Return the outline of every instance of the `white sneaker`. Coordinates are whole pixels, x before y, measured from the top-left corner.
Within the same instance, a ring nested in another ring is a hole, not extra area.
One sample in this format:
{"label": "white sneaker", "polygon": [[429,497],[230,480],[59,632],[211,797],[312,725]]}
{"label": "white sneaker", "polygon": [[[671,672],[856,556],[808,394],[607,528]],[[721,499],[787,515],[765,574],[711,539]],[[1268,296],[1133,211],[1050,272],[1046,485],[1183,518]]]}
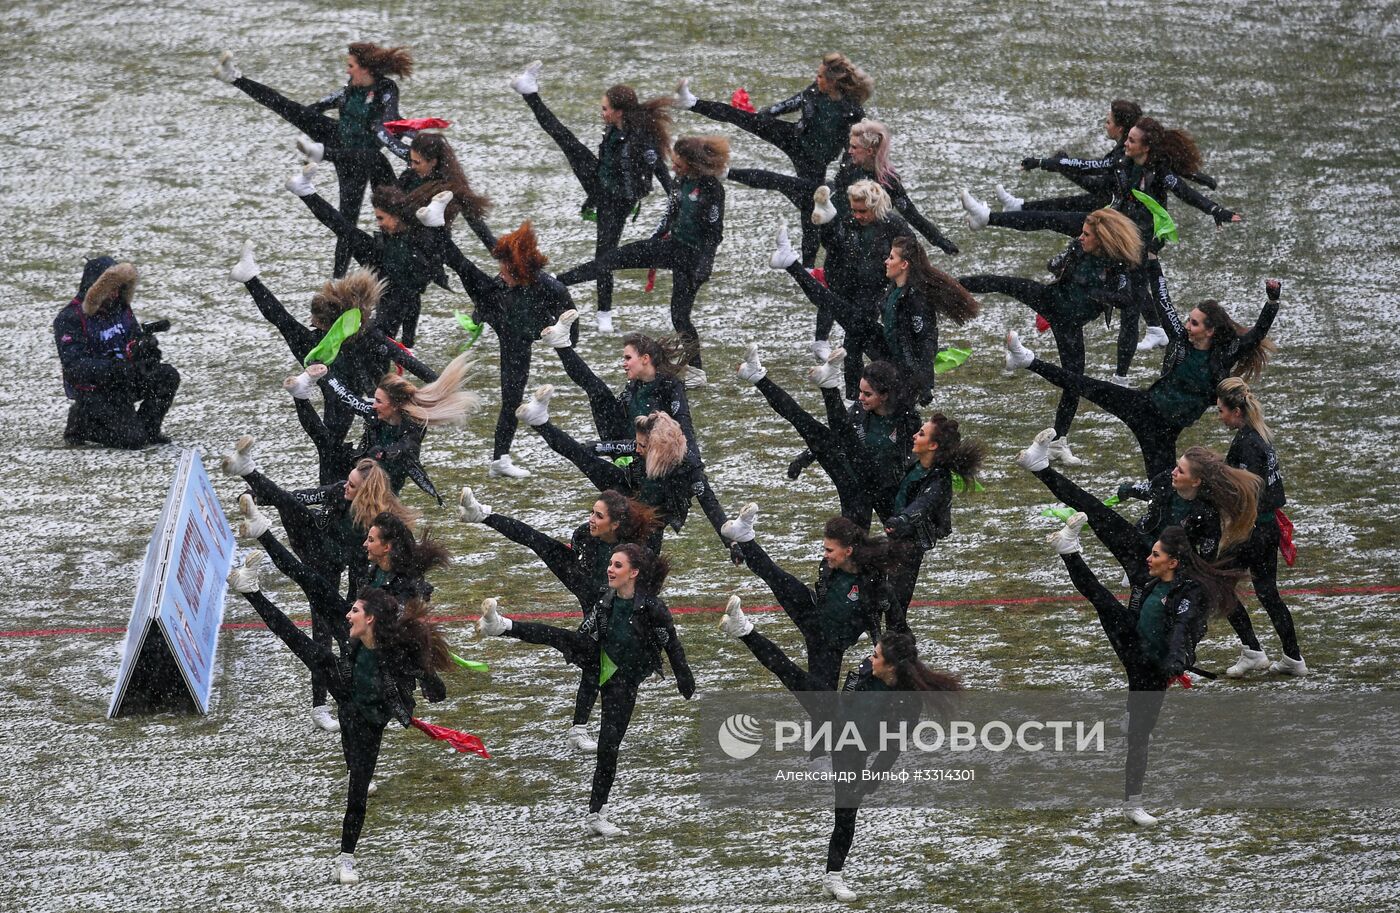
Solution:
{"label": "white sneaker", "polygon": [[832,347],[829,340],[823,340],[815,339],[807,346],[810,352],[816,361],[820,364],[826,362],[832,352]]}
{"label": "white sneaker", "polygon": [[231,569],[228,579],[230,586],[235,592],[242,593],[258,592],[260,588],[259,581],[259,572],[264,556],[263,551],[255,550],[246,554],[242,564]]}
{"label": "white sneaker", "polygon": [[238,529],[238,537],[245,539],[256,539],[266,532],[271,526],[270,521],[258,508],[251,493],[245,492],[239,497],[238,504],[240,512],[244,518]]}
{"label": "white sneaker", "polygon": [[780,220],[776,238],[777,246],[770,259],[770,268],[777,270],[785,270],[799,259],[797,253],[791,246],[786,223]]}
{"label": "white sneaker", "polygon": [[244,476],[256,470],[256,465],[252,455],[252,450],[256,442],[252,435],[243,435],[235,442],[234,449],[224,455],[221,460],[221,468],[226,475],[239,477]]}
{"label": "white sneaker", "polygon": [[222,81],[230,84],[242,76],[241,72],[234,61],[231,51],[224,50],[216,64],[211,70],[211,74]]}
{"label": "white sneaker", "polygon": [[1050,444],[1050,455],[1052,459],[1072,466],[1081,465],[1083,461],[1071,452],[1066,435],[1057,437]]}
{"label": "white sneaker", "polygon": [[1168,346],[1169,339],[1164,329],[1158,326],[1148,326],[1143,337],[1136,346],[1136,351],[1141,352],[1149,351],[1154,348]]}
{"label": "white sneaker", "polygon": [[522,73],[510,81],[510,87],[522,96],[539,93],[538,77],[542,67],[542,60],[536,60],[529,64]]}
{"label": "white sneaker", "polygon": [[245,240],[239,260],[230,271],[230,276],[235,282],[246,283],[259,276],[259,268],[254,257],[254,248],[252,240]]}
{"label": "white sneaker", "polygon": [[614,324],[612,310],[606,311],[597,311],[595,316],[597,328],[600,333],[609,334],[614,333]]}
{"label": "white sneaker", "polygon": [[969,228],[977,231],[988,226],[990,215],[990,209],[987,204],[973,197],[967,189],[963,189],[960,193],[960,201],[967,213],[965,221]]}
{"label": "white sneaker", "polygon": [[755,536],[754,526],[758,513],[758,505],[752,501],[742,506],[737,517],[726,521],[722,526],[720,532],[722,536],[730,542],[743,543],[752,541]]}
{"label": "white sneaker", "polygon": [[478,632],[483,636],[501,636],[512,627],[511,619],[500,615],[497,610],[499,601],[495,598],[485,598],[481,604],[482,614],[477,623]]}
{"label": "white sneaker", "polygon": [[463,522],[472,523],[479,523],[485,520],[492,512],[490,507],[480,504],[475,497],[471,488],[464,486],[461,490],[457,511],[458,519]]}
{"label": "white sneaker", "polygon": [[1007,332],[1006,341],[1006,353],[1005,362],[1007,370],[1015,370],[1029,367],[1035,357],[1033,352],[1023,345],[1017,333],[1012,330]]}
{"label": "white sneaker", "polygon": [[452,200],[454,196],[453,192],[449,190],[444,190],[433,196],[430,204],[416,210],[416,217],[423,226],[433,228],[442,227],[446,224],[445,213],[446,207]]}
{"label": "white sneaker", "polygon": [[1129,387],[1129,378],[1125,375],[1114,374],[1109,378],[1110,382],[1121,387],[1125,388]]}
{"label": "white sneaker", "polygon": [[703,369],[689,364],[686,369],[683,382],[686,389],[691,389],[703,387],[707,385],[707,374]]}
{"label": "white sneaker", "polygon": [[354,854],[340,853],[335,859],[331,874],[331,882],[344,885],[350,885],[357,884],[360,879],[354,868]]}
{"label": "white sneaker", "polygon": [[310,714],[313,724],[321,730],[334,733],[340,731],[340,725],[337,719],[332,715],[328,706],[323,704],[313,707]]}
{"label": "white sneaker", "polygon": [[570,748],[576,751],[584,753],[596,753],[598,744],[590,735],[585,725],[574,725],[567,732],[566,739]]}
{"label": "white sneaker", "polygon": [[366,789],[367,795],[372,796],[376,794],[378,790],[377,780],[371,779]]}
{"label": "white sneaker", "polygon": [[609,837],[619,836],[624,832],[606,818],[606,808],[598,812],[591,812],[586,815],[583,824],[584,830],[596,836]]}
{"label": "white sneaker", "polygon": [[528,478],[531,474],[529,470],[522,467],[515,466],[509,454],[504,454],[488,463],[488,473],[490,477],[503,477],[517,479]]}
{"label": "white sneaker", "polygon": [[822,890],[824,895],[843,903],[852,903],[858,899],[858,895],[845,883],[842,873],[838,872],[826,872],[823,877],[822,884]]}
{"label": "white sneaker", "polygon": [[283,383],[284,388],[293,398],[301,400],[310,400],[318,390],[318,377],[307,370],[298,375],[286,378]]}
{"label": "white sneaker", "polygon": [[753,630],[753,623],[743,614],[740,597],[736,595],[731,595],[718,626],[723,633],[737,639],[746,635]]}
{"label": "white sneaker", "polygon": [[1125,817],[1134,824],[1144,827],[1150,827],[1158,824],[1158,818],[1145,811],[1142,805],[1141,796],[1134,796],[1125,800],[1122,807]]}
{"label": "white sneaker", "polygon": [[755,384],[766,376],[766,369],[761,365],[757,345],[750,344],[746,350],[743,360],[738,367],[737,372],[740,379]]}
{"label": "white sneaker", "polygon": [[305,197],[315,194],[316,190],[313,181],[317,166],[313,163],[307,163],[300,172],[294,175],[286,181],[285,186],[288,191],[299,197]]}
{"label": "white sneaker", "polygon": [[1003,210],[1009,212],[1021,211],[1024,203],[1023,199],[1015,196],[1008,192],[1001,183],[995,184],[995,191]]}
{"label": "white sneaker", "polygon": [[[517,418],[529,425],[535,427],[546,424],[549,420],[548,407],[549,401],[554,394],[554,387],[549,383],[536,388],[531,399],[523,403],[516,411]],[[509,459],[507,455],[501,458],[506,460],[506,465],[509,465]]]}
{"label": "white sneaker", "polygon": [[1076,554],[1081,552],[1080,532],[1087,519],[1087,515],[1082,512],[1076,512],[1069,518],[1061,529],[1049,535],[1046,540],[1055,548],[1057,553],[1061,555]]}
{"label": "white sneaker", "polygon": [[324,157],[324,144],[312,140],[309,136],[303,134],[296,140],[296,147],[310,163],[319,163],[323,161]]}
{"label": "white sneaker", "polygon": [[1243,646],[1237,661],[1225,670],[1225,675],[1231,678],[1242,678],[1249,672],[1270,669],[1271,664],[1264,650],[1254,650]]}
{"label": "white sneaker", "polygon": [[1018,465],[1032,472],[1040,471],[1048,468],[1050,459],[1049,450],[1050,443],[1055,437],[1054,428],[1047,428],[1037,434],[1032,444],[1020,452],[1016,459]]}
{"label": "white sneaker", "polygon": [[838,347],[831,352],[825,363],[811,369],[808,373],[808,380],[819,388],[830,389],[838,389],[842,384],[844,377],[844,362],[847,354],[843,347]]}
{"label": "white sneaker", "polygon": [[821,185],[814,192],[813,196],[814,206],[811,218],[812,224],[821,225],[827,224],[835,220],[838,214],[835,206],[831,202],[831,188],[826,185]]}
{"label": "white sneaker", "polygon": [[680,80],[676,88],[675,105],[682,109],[692,109],[698,99],[693,94],[690,90],[689,85],[690,79],[687,77]]}
{"label": "white sneaker", "polygon": [[1268,668],[1271,673],[1303,677],[1307,675],[1308,671],[1305,661],[1301,658],[1295,660],[1283,654],[1279,659],[1272,662]]}
{"label": "white sneaker", "polygon": [[571,308],[562,313],[554,324],[544,329],[541,333],[541,339],[545,344],[557,349],[571,347],[571,328],[578,318],[578,311]]}

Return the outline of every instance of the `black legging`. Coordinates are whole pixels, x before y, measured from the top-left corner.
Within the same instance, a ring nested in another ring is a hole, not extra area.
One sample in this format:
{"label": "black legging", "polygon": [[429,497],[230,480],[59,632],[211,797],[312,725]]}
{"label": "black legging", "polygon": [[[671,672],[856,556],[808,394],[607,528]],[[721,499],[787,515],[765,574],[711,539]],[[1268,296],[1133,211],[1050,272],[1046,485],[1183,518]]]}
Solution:
{"label": "black legging", "polygon": [[633,436],[634,432],[627,409],[604,381],[596,375],[578,353],[575,347],[569,346],[555,350],[567,375],[587,395],[592,416],[599,440],[620,440]]}
{"label": "black legging", "polygon": [[1150,553],[1152,544],[1134,524],[1052,468],[1047,468],[1033,473],[1061,503],[1086,514],[1088,525],[1130,577],[1146,575],[1146,559]]}
{"label": "black legging", "polygon": [[757,189],[776,190],[797,208],[800,217],[801,235],[801,266],[810,269],[815,265],[816,254],[821,240],[820,227],[813,224],[811,218],[814,207],[813,194],[821,184],[820,178],[815,182],[799,177],[761,169],[742,169],[730,169],[727,179],[734,182]]}
{"label": "black legging", "polygon": [[[1255,525],[1247,542],[1230,556],[1236,565],[1248,569],[1256,596],[1268,615],[1279,637],[1283,651],[1290,659],[1301,660],[1301,654],[1291,613],[1282,599],[1277,586],[1279,533],[1278,523],[1271,519],[1268,523]],[[1253,631],[1247,611],[1237,598],[1235,607],[1227,618],[1245,646],[1255,650],[1262,649]]]}
{"label": "black legging", "polygon": [[846,332],[842,345],[847,354],[844,364],[844,388],[847,398],[856,399],[864,363],[864,351],[867,339],[881,331],[879,312],[866,300],[858,300],[839,294],[820,282],[805,269],[795,263],[786,269],[817,309],[816,339],[825,340],[829,335],[833,320],[840,323]]}
{"label": "black legging", "polygon": [[1086,212],[1101,208],[1105,201],[1103,196],[1098,194],[1082,194],[1070,196],[1023,201],[1021,211]]}
{"label": "black legging", "polygon": [[[79,391],[69,410],[64,436],[74,435],[109,447],[136,449],[144,447],[160,434],[164,418],[171,406],[180,382],[180,375],[173,366],[162,363],[144,367],[139,375],[133,373],[133,383],[118,390]],[[139,399],[140,407],[133,406]]]}
{"label": "black legging", "polygon": [[[1129,724],[1124,799],[1141,795],[1147,767],[1151,733],[1159,717],[1169,680],[1165,672],[1142,653],[1136,617],[1108,591],[1076,553],[1061,556],[1076,588],[1095,608],[1104,631],[1127,676],[1129,687],[1128,707]],[[1125,566],[1131,577],[1140,583],[1146,576],[1145,569],[1137,574]]]}
{"label": "black legging", "polygon": [[373,779],[385,724],[374,724],[364,720],[352,702],[353,682],[329,648],[316,643],[303,632],[259,591],[243,594],[271,631],[325,684],[338,706],[342,748],[349,775],[346,809],[342,825],[341,852],[354,854],[366,814],[369,783]]}
{"label": "black legging", "polygon": [[[1089,321],[1069,316],[1067,304],[1054,287],[1027,279],[994,275],[975,275],[958,278],[958,282],[971,293],[1001,293],[1015,298],[1028,306],[1049,323],[1056,345],[1061,367],[1068,371],[1083,376],[1085,369],[1085,348],[1083,328]],[[1054,425],[1057,437],[1065,437],[1069,432],[1078,409],[1079,396],[1066,388],[1062,394],[1056,410]]]}
{"label": "black legging", "polygon": [[[509,539],[534,551],[579,602],[585,613],[596,603],[599,593],[590,576],[579,566],[578,557],[569,546],[516,519],[492,513],[483,522]],[[576,694],[573,724],[579,726],[586,724],[599,694],[597,666],[585,665]]]}
{"label": "black legging", "polygon": [[[307,598],[311,613],[311,640],[325,649],[336,643],[344,654],[349,636],[349,626],[345,616],[348,609],[347,602],[338,591],[339,575],[334,579],[327,579],[324,575],[298,560],[269,530],[258,537],[258,542],[264,548],[275,567],[300,587]],[[313,667],[312,672],[312,707],[326,704],[327,686],[323,676]]]}
{"label": "black legging", "polygon": [[[775,411],[792,424],[822,468],[826,471],[837,491],[842,515],[868,530],[876,500],[864,483],[851,456],[861,446],[842,409],[839,421],[833,421],[830,427],[806,412],[789,394],[765,377],[754,384]],[[839,403],[839,396],[833,391],[823,389],[823,397],[830,415],[832,398]]]}
{"label": "black legging", "polygon": [[[866,752],[852,748],[832,751],[832,771],[841,774],[849,774],[854,778],[844,786],[837,784],[838,794],[834,809],[834,824],[828,847],[826,872],[842,871],[854,838],[858,808],[862,794],[858,772],[865,768]],[[763,666],[773,673],[816,720],[830,717],[835,699],[814,674],[802,670],[775,644],[756,630],[740,638]],[[826,695],[814,697],[814,692]]]}
{"label": "black legging", "polygon": [[1177,439],[1187,426],[1177,425],[1163,416],[1148,391],[1122,387],[1112,383],[1075,373],[1035,357],[1028,369],[1064,390],[1083,396],[1120,419],[1134,436],[1141,450],[1147,477],[1152,478],[1173,466],[1177,458]]}
{"label": "black legging", "polygon": [[817,622],[818,608],[814,592],[799,579],[778,567],[756,541],[737,544],[748,568],[768,585],[785,613],[802,635],[807,655],[809,683],[819,683],[817,690],[831,691],[836,688],[844,653],[852,644],[839,644],[826,640]]}
{"label": "black legging", "polygon": [[[594,205],[597,219],[596,226],[595,260],[601,258],[617,248],[629,214],[634,206],[634,202],[607,194],[598,176],[599,162],[597,155],[580,141],[550,110],[536,92],[524,96],[525,101],[548,136],[554,140],[564,154],[570,168]],[[611,311],[614,279],[610,271],[597,277],[597,309],[602,312]]]}
{"label": "black legging", "polygon": [[343,570],[349,570],[349,584],[347,592],[355,594],[363,582],[365,558],[360,539],[352,543],[340,542],[329,536],[316,510],[299,500],[296,495],[281,488],[258,470],[242,477],[253,493],[256,503],[273,507],[277,512],[292,549],[322,577],[338,581]]}
{"label": "black legging", "polygon": [[[319,341],[319,336],[312,330],[293,318],[280,301],[258,278],[254,276],[245,285],[259,311],[281,334],[297,363],[301,364]],[[354,415],[336,396],[325,396],[323,400],[323,421],[329,435],[338,440],[343,440],[353,422]],[[328,484],[323,472],[322,484]]]}
{"label": "black legging", "polygon": [[[602,712],[595,768],[590,794],[589,811],[598,813],[607,802],[615,778],[619,749],[631,719],[642,678],[637,678],[618,668],[601,688]],[[582,666],[585,675],[592,674],[596,683],[599,664],[599,644],[590,637],[577,631],[538,623],[514,622],[505,635],[530,643],[549,646],[561,652],[569,663]]]}
{"label": "black legging", "polygon": [[[269,87],[246,78],[238,78],[231,84],[325,147],[325,158],[335,165],[338,183],[338,210],[352,224],[357,223],[366,188],[370,184],[377,186],[394,183],[395,179],[392,168],[378,147],[346,149],[339,148],[339,122],[291,100]],[[345,274],[351,257],[350,242],[338,234],[335,252],[333,275],[339,277]]]}
{"label": "black legging", "polygon": [[779,148],[792,161],[798,179],[819,184],[825,179],[826,169],[834,155],[822,162],[803,141],[803,137],[798,128],[799,122],[785,121],[771,115],[747,112],[724,103],[707,100],[697,100],[691,109],[695,113],[708,118],[733,125]]}
{"label": "black legging", "polygon": [[673,237],[646,239],[625,244],[597,258],[558,275],[557,279],[566,286],[597,279],[615,270],[647,268],[668,269],[672,274],[672,288],[670,306],[672,324],[679,338],[693,348],[694,354],[688,362],[695,367],[702,367],[698,333],[692,321],[691,314],[700,286],[710,277],[703,252],[680,242]]}

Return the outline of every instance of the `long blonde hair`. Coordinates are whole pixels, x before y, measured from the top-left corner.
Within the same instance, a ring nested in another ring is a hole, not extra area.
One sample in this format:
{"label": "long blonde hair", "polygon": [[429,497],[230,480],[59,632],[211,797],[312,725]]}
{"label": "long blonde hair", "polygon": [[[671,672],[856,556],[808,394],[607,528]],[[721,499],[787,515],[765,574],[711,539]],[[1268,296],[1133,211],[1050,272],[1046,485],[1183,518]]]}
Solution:
{"label": "long blonde hair", "polygon": [[421,425],[463,424],[468,415],[480,405],[480,399],[476,394],[461,389],[471,366],[466,352],[453,359],[436,380],[420,388],[401,375],[391,373],[382,378],[378,385],[396,408]]}
{"label": "long blonde hair", "polygon": [[1132,220],[1121,213],[1111,209],[1104,208],[1092,212],[1085,218],[1084,226],[1093,228],[1105,256],[1129,267],[1135,267],[1142,262],[1144,247],[1140,231]]}
{"label": "long blonde hair", "polygon": [[1240,410],[1245,421],[1265,442],[1272,442],[1272,432],[1265,423],[1261,406],[1244,379],[1239,377],[1230,377],[1222,381],[1217,388],[1217,398],[1228,408]]}
{"label": "long blonde hair", "polygon": [[688,446],[683,430],[673,417],[663,412],[653,412],[644,416],[638,416],[635,421],[636,433],[647,435],[646,476],[655,479],[664,477],[673,471],[685,458]]}
{"label": "long blonde hair", "polygon": [[393,491],[389,476],[378,462],[370,458],[362,458],[352,471],[361,473],[362,479],[356,490],[350,506],[350,517],[357,527],[368,531],[374,520],[381,513],[388,513],[400,519],[411,530],[419,519],[417,513],[403,505]]}

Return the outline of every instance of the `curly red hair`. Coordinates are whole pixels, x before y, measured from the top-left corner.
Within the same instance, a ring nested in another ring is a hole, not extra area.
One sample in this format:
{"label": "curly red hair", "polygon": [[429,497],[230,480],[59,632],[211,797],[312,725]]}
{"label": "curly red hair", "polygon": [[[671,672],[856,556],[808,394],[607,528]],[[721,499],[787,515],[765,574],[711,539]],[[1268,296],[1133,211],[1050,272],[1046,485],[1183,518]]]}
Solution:
{"label": "curly red hair", "polygon": [[518,229],[499,238],[492,250],[493,257],[502,264],[510,275],[518,284],[525,285],[533,284],[539,271],[548,263],[548,259],[539,249],[531,221],[527,220]]}

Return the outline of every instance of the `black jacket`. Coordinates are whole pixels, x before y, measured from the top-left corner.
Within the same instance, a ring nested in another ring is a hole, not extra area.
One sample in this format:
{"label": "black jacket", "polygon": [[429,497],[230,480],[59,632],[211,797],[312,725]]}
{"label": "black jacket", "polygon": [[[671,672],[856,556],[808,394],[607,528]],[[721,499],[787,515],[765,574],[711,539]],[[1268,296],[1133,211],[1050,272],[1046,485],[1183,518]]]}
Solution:
{"label": "black jacket", "polygon": [[[1133,300],[1133,291],[1127,269],[1116,261],[1085,253],[1079,240],[1075,239],[1060,253],[1047,262],[1047,270],[1056,277],[1050,285],[1084,306],[1084,318],[1087,323],[1089,308],[1095,308],[1104,315],[1106,321],[1114,309],[1128,306]],[[1086,263],[1093,269],[1084,269]]]}
{"label": "black jacket", "polygon": [[[646,475],[644,458],[636,458],[625,468],[630,495],[655,508],[664,520],[674,531],[679,532],[686,520],[692,498],[698,501],[703,511],[717,532],[723,525],[726,517],[709,483],[703,468],[694,454],[688,452],[684,460],[665,476],[658,480],[651,480]],[[652,492],[659,487],[660,497],[652,497]]]}
{"label": "black jacket", "polygon": [[[1165,528],[1173,524],[1171,506],[1174,493],[1171,483],[1171,471],[1167,469],[1148,481],[1120,485],[1118,492],[1120,499],[1135,499],[1149,501],[1148,510],[1138,522],[1137,527],[1148,543],[1155,542]],[[1214,560],[1218,552],[1221,533],[1220,517],[1217,509],[1201,496],[1191,501],[1187,515],[1178,523],[1185,531],[1197,554],[1208,561]]]}
{"label": "black jacket", "polygon": [[[632,633],[637,642],[648,647],[649,665],[645,674],[662,673],[661,651],[665,652],[675,678],[678,690],[688,700],[695,693],[695,683],[669,609],[660,596],[638,594],[631,620]],[[579,630],[601,645],[604,632],[608,630],[615,591],[608,589],[586,614]]]}
{"label": "black jacket", "polygon": [[903,356],[898,358],[886,343],[883,322],[883,305],[885,299],[895,286],[889,282],[876,300],[876,307],[873,312],[875,323],[868,338],[867,353],[873,358],[889,360],[902,371],[906,379],[917,391],[915,398],[920,403],[929,403],[935,384],[935,365],[939,341],[937,314],[922,290],[911,284],[906,285],[895,309],[894,333]]}
{"label": "black jacket", "polygon": [[494,280],[495,292],[474,299],[476,306],[473,319],[490,324],[499,337],[510,336],[528,346],[538,340],[542,331],[555,323],[559,315],[574,307],[569,290],[551,274],[541,271],[536,274],[534,283],[511,287],[498,277]]}
{"label": "black jacket", "polygon": [[1281,468],[1273,445],[1265,440],[1252,428],[1246,425],[1237,432],[1226,455],[1226,461],[1229,465],[1252,472],[1263,480],[1264,486],[1260,493],[1258,511],[1261,517],[1272,514],[1286,504],[1286,496]]}
{"label": "black jacket", "polygon": [[892,446],[897,459],[881,463],[875,463],[865,445],[874,413],[864,410],[857,401],[847,409],[847,418],[862,446],[858,453],[848,455],[867,485],[868,490],[872,495],[893,497],[905,473],[907,455],[911,452],[913,438],[923,423],[920,416],[911,408],[894,417],[894,438]]}
{"label": "black jacket", "polygon": [[903,511],[886,520],[887,533],[893,538],[912,542],[921,549],[929,549],[951,532],[951,504],[953,493],[951,473],[946,467],[935,465],[913,488]]}
{"label": "black jacket", "polygon": [[160,354],[153,335],[137,321],[130,306],[136,281],[136,269],[131,263],[119,263],[110,257],[100,257],[87,261],[77,294],[57,315],[53,324],[53,333],[61,365],[66,395],[71,399],[82,393],[100,392],[125,397],[132,395],[138,364],[143,361],[159,362]]}
{"label": "black jacket", "polygon": [[[885,631],[909,632],[904,611],[893,597],[883,572],[877,571],[862,571],[856,576],[859,589],[859,611],[865,630],[874,644]],[[824,557],[819,563],[818,576],[813,588],[815,604],[820,606],[825,602],[829,590],[832,571]]]}
{"label": "black jacket", "polygon": [[[664,192],[669,196],[672,191],[673,182],[664,155],[654,142],[648,142],[647,138],[620,131],[623,135],[618,157],[619,168],[618,183],[623,191],[622,198],[627,203],[635,203],[650,194],[653,188],[653,176],[659,181]],[[603,159],[608,133],[606,129],[599,144],[597,155],[600,163]],[[595,201],[590,199],[585,206]]]}
{"label": "black jacket", "polygon": [[1170,586],[1163,601],[1164,607],[1163,624],[1165,628],[1164,640],[1167,645],[1167,656],[1164,671],[1169,676],[1181,675],[1196,662],[1195,648],[1206,631],[1209,614],[1209,608],[1204,590],[1199,583],[1183,575],[1177,575],[1169,585],[1149,577],[1145,583],[1133,586],[1128,609],[1135,617],[1140,614],[1144,598],[1158,586]]}
{"label": "black jacket", "polygon": [[860,102],[847,98],[832,100],[837,106],[839,123],[844,128],[820,139],[817,136],[817,104],[820,93],[814,82],[803,90],[762,110],[766,114],[774,117],[795,111],[801,112],[796,127],[800,145],[793,156],[800,169],[805,171],[804,167],[823,168],[840,154],[846,143],[850,127],[864,118],[865,114]]}
{"label": "black jacket", "polygon": [[825,267],[828,284],[833,292],[853,303],[873,307],[879,304],[875,298],[886,283],[884,260],[888,257],[891,245],[896,238],[913,234],[907,222],[893,209],[885,218],[874,223],[873,247],[868,258],[861,255],[858,234],[865,229],[852,218],[834,220],[823,227],[822,239],[829,252]]}
{"label": "black jacket", "polygon": [[947,238],[918,210],[897,176],[891,176],[885,181],[878,181],[876,173],[856,165],[850,159],[848,154],[843,154],[839,167],[830,185],[832,202],[838,212],[838,218],[844,219],[849,216],[849,202],[848,191],[851,185],[862,180],[875,180],[885,189],[895,210],[914,229],[924,236],[929,242],[950,254],[958,253],[958,247]]}
{"label": "black jacket", "polygon": [[363,433],[358,447],[353,450],[355,459],[368,457],[380,462],[388,475],[395,492],[401,488],[405,478],[409,478],[441,506],[444,502],[421,463],[420,457],[421,445],[427,428],[404,413],[398,426],[392,425],[379,419],[373,408],[373,402],[353,393],[339,379],[329,374],[321,382],[322,389],[335,397],[363,420]]}
{"label": "black jacket", "polygon": [[[407,160],[409,156],[409,147],[413,134],[409,133],[396,136],[383,126],[385,122],[400,120],[398,105],[399,90],[394,80],[381,76],[370,89],[368,100],[373,134],[376,141],[400,159]],[[347,101],[347,92],[352,87],[348,84],[309,106],[312,110],[323,114],[334,107],[338,113],[342,112]]]}
{"label": "black jacket", "polygon": [[[1213,346],[1209,351],[1210,399],[1202,404],[1203,410],[1213,404],[1216,390],[1220,382],[1229,377],[1236,364],[1256,349],[1267,335],[1280,307],[1279,299],[1267,298],[1253,327],[1243,335],[1237,336],[1222,345]],[[1159,314],[1162,318],[1162,327],[1170,339],[1163,360],[1161,377],[1152,386],[1160,384],[1185,360],[1190,343],[1186,330],[1174,308],[1154,295]]]}

